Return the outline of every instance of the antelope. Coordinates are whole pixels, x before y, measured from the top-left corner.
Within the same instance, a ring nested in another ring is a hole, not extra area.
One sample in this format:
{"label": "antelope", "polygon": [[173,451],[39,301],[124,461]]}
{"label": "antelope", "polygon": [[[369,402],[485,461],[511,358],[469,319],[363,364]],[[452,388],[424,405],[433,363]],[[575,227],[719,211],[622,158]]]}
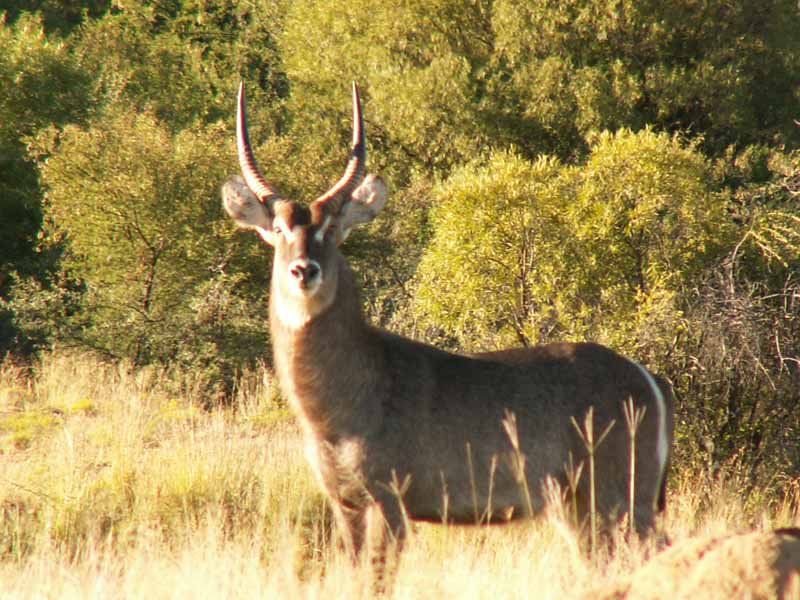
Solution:
{"label": "antelope", "polygon": [[[325,193],[307,205],[286,198],[262,175],[249,140],[243,82],[239,87],[236,127],[238,157],[242,175],[230,178],[221,189],[224,209],[240,227],[252,229],[274,250],[269,309],[275,368],[281,386],[301,426],[308,461],[331,504],[345,547],[356,560],[365,546],[380,555],[390,542],[401,549],[409,520],[459,523],[498,522],[542,511],[546,501],[543,484],[554,479],[568,489],[568,462],[586,460],[587,449],[576,428],[591,408],[597,431],[612,427],[596,452],[596,511],[606,524],[619,521],[633,508],[635,531],[644,536],[653,528],[656,512],[664,508],[665,480],[673,434],[672,395],[670,385],[641,365],[595,343],[560,343],[471,355],[455,354],[373,327],[365,319],[353,272],[339,249],[353,227],[375,220],[387,201],[387,188],[379,177],[366,173],[366,145],[359,88],[353,83],[353,142],[344,175]],[[631,469],[629,434],[625,426],[623,405],[628,402],[643,414],[635,444],[635,469]],[[588,477],[580,477],[572,496],[582,516],[589,511]],[[527,497],[520,490],[521,474],[530,489]],[[511,436],[509,417],[517,424]]]}

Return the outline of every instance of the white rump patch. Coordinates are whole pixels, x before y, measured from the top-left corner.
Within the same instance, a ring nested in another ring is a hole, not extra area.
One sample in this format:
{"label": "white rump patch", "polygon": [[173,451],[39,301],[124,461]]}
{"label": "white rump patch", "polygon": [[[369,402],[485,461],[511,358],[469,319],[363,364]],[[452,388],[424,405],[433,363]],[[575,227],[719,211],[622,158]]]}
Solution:
{"label": "white rump patch", "polygon": [[658,430],[657,453],[657,458],[659,462],[661,475],[658,482],[658,487],[656,492],[657,497],[665,472],[669,448],[667,433],[666,412],[666,402],[663,393],[655,380],[648,370],[638,363],[630,360],[640,371],[651,388],[657,404],[659,425]]}

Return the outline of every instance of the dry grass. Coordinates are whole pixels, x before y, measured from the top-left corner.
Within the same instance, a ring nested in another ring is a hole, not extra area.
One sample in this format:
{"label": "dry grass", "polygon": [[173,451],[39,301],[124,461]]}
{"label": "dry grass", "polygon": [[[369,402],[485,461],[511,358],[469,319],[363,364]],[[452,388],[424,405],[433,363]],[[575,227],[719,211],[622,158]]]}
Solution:
{"label": "dry grass", "polygon": [[[193,383],[158,371],[133,372],[130,368],[109,366],[89,357],[61,353],[45,357],[32,375],[6,362],[0,368],[0,598],[344,598],[369,598],[367,572],[352,568],[331,538],[330,515],[304,463],[300,437],[286,411],[275,404],[260,374],[251,374],[234,407],[207,413],[193,403]],[[579,551],[574,535],[558,516],[506,526],[476,528],[417,526],[402,558],[393,595],[397,598],[580,598],[612,586],[646,562],[652,547],[624,544],[613,558],[601,555],[591,559]],[[744,506],[738,499],[736,482],[698,483],[686,473],[674,476],[669,512],[661,524],[676,544],[753,529],[762,531],[799,523],[796,497],[777,503]]]}

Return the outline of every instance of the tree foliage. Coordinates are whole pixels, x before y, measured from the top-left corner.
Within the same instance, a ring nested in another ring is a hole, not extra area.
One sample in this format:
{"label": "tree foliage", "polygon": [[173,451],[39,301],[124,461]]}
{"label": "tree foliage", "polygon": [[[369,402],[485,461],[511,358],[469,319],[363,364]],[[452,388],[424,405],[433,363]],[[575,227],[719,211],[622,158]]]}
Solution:
{"label": "tree foliage", "polygon": [[[251,356],[264,351],[263,327],[246,318],[241,331],[237,321],[251,309],[242,292],[241,266],[229,266],[238,244],[222,216],[217,196],[220,181],[225,178],[230,168],[218,158],[220,150],[232,147],[227,129],[216,124],[174,134],[150,112],[111,111],[87,128],[69,126],[53,138],[45,131],[37,150],[48,157],[42,168],[42,179],[47,188],[47,214],[58,230],[68,237],[70,251],[64,264],[68,271],[79,273],[87,288],[80,341],[111,356],[132,359],[137,365],[157,361],[210,362],[234,358],[226,350]],[[244,335],[252,346],[235,342]]]}
{"label": "tree foliage", "polygon": [[95,93],[100,106],[121,102],[141,108],[147,107],[172,128],[179,129],[197,121],[212,122],[230,116],[231,96],[241,77],[257,85],[250,85],[250,94],[260,127],[269,127],[274,131],[280,127],[280,102],[289,90],[274,37],[282,14],[278,3],[262,1],[242,6],[236,2],[155,2],[125,2],[124,9],[84,25],[76,39],[75,53],[84,71],[95,74]]}
{"label": "tree foliage", "polygon": [[680,308],[678,298],[697,283],[706,270],[713,266],[730,243],[732,224],[728,222],[724,198],[713,192],[710,170],[706,160],[695,148],[684,146],[678,138],[646,129],[634,134],[628,130],[600,135],[592,145],[574,205],[572,230],[586,252],[582,262],[584,282],[577,295],[592,308],[590,331],[614,345],[635,350],[638,345],[652,345],[656,342],[641,329],[654,319],[665,318],[676,321]]}
{"label": "tree foliage", "polygon": [[[708,165],[695,149],[683,146],[678,139],[646,130],[636,134],[624,131],[599,136],[584,168],[577,169],[543,157],[532,163],[516,155],[501,154],[452,174],[437,191],[438,201],[432,217],[434,236],[419,267],[418,311],[462,343],[484,339],[505,344],[514,338],[525,344],[565,337],[577,339],[587,337],[633,349],[642,338],[641,326],[652,319],[652,311],[669,309],[677,319],[676,296],[693,284],[721,253],[729,235],[724,224],[724,200],[709,189]],[[497,338],[496,331],[514,334]]]}
{"label": "tree foliage", "polygon": [[797,88],[794,76],[800,68],[800,40],[796,34],[798,17],[796,3],[790,0],[770,0],[755,7],[749,2],[718,0],[700,3],[615,0],[570,0],[562,3],[549,0],[501,0],[493,6],[497,54],[509,72],[505,90],[523,116],[541,125],[559,151],[568,150],[590,132],[623,127],[640,128],[649,123],[670,130],[680,129],[704,135],[707,148],[719,152],[732,143],[746,144],[762,141],[798,142],[798,132],[791,127]]}
{"label": "tree foliage", "polygon": [[[81,70],[75,58],[64,43],[50,38],[45,34],[41,19],[24,13],[13,25],[6,25],[0,16],[0,216],[0,301],[7,298],[14,275],[45,280],[52,274],[54,257],[52,249],[40,244],[38,240],[42,225],[41,196],[35,166],[26,154],[26,145],[30,137],[41,127],[81,120],[87,115],[90,77]],[[10,313],[0,306],[0,352],[7,350],[14,335]]]}
{"label": "tree foliage", "polygon": [[111,0],[6,0],[3,4],[3,8],[6,12],[6,18],[8,22],[13,24],[19,18],[26,18],[32,13],[39,14],[45,30],[48,34],[57,32],[63,34],[68,33],[78,26],[88,17],[100,17],[110,9]]}
{"label": "tree foliage", "polygon": [[392,329],[462,348],[491,348],[559,339],[593,339],[610,344],[672,378],[678,391],[681,446],[716,463],[733,460],[768,475],[767,463],[800,470],[800,454],[777,444],[797,435],[798,307],[800,220],[798,177],[800,40],[795,0],[632,1],[628,0],[406,0],[402,2],[311,0],[158,0],[16,0],[4,6],[0,43],[0,351],[79,343],[140,364],[159,362],[200,369],[229,392],[237,370],[266,351],[263,293],[268,283],[268,260],[246,232],[235,232],[219,210],[218,185],[236,169],[233,127],[235,91],[241,79],[247,84],[252,140],[268,178],[290,198],[313,199],[341,175],[350,139],[350,81],[361,83],[372,170],[387,178],[393,196],[384,218],[353,235],[345,248],[361,282],[367,315]]}
{"label": "tree foliage", "polygon": [[415,308],[424,321],[465,344],[487,345],[517,343],[530,344],[548,336],[558,326],[566,297],[557,292],[581,255],[570,239],[563,201],[570,196],[572,173],[557,160],[543,157],[532,163],[515,154],[498,153],[483,161],[470,164],[459,170],[434,190],[436,201],[431,218],[434,235],[419,265]]}
{"label": "tree foliage", "polygon": [[800,68],[800,42],[795,34],[797,14],[793,0],[772,0],[754,10],[748,2],[636,2],[613,0],[454,2],[450,1],[386,3],[361,0],[343,6],[332,0],[312,0],[291,5],[281,43],[293,89],[291,104],[298,114],[308,115],[311,134],[330,136],[337,120],[345,122],[336,91],[353,78],[367,84],[371,103],[370,114],[380,126],[379,149],[390,154],[389,167],[405,175],[398,164],[445,171],[472,158],[483,146],[515,147],[530,159],[544,151],[567,159],[586,154],[588,137],[591,133],[626,127],[637,130],[649,124],[665,132],[684,131],[703,136],[705,150],[720,154],[729,144],[798,143],[800,135],[791,120],[796,117],[797,73]]}

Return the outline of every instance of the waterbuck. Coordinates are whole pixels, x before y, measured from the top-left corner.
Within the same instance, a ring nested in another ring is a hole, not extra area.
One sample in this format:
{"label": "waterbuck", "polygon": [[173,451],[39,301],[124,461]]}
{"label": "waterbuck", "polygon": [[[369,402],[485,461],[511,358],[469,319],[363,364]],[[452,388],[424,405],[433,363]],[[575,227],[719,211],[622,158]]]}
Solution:
{"label": "waterbuck", "polygon": [[[309,463],[332,505],[345,545],[355,558],[365,544],[384,550],[389,539],[401,546],[407,519],[468,523],[500,521],[537,512],[544,506],[543,484],[549,477],[569,489],[569,465],[585,462],[588,450],[574,422],[582,426],[591,408],[595,435],[612,426],[594,455],[595,513],[608,525],[632,511],[636,531],[645,535],[653,526],[655,510],[663,507],[665,478],[672,438],[673,409],[670,385],[636,363],[594,343],[564,343],[467,356],[451,353],[375,328],[365,321],[354,276],[340,248],[352,227],[373,220],[385,205],[388,190],[378,177],[365,174],[366,148],[359,90],[353,85],[353,147],[343,176],[326,193],[307,205],[286,199],[266,180],[257,164],[248,137],[243,86],[238,90],[237,145],[242,176],[230,179],[222,189],[223,207],[239,226],[255,230],[274,251],[270,298],[270,322],[275,364],[280,384],[302,426]],[[573,487],[572,497],[581,516],[589,514],[590,478],[585,473]],[[632,407],[643,416],[632,446],[623,406]]]}

